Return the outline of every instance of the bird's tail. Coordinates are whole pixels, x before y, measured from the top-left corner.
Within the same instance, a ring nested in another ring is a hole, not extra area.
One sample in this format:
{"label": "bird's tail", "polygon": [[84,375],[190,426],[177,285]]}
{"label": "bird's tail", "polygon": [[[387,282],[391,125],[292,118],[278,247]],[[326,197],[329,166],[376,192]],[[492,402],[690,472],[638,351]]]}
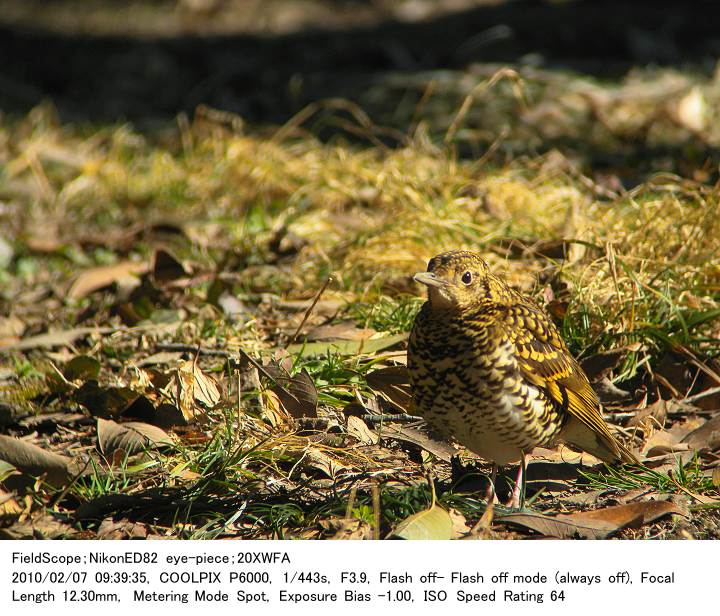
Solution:
{"label": "bird's tail", "polygon": [[569,421],[563,430],[561,438],[567,444],[588,452],[601,460],[610,464],[620,463],[635,464],[641,464],[637,456],[611,434],[609,430],[605,432],[601,432],[591,429],[588,425],[573,417]]}
{"label": "bird's tail", "polygon": [[638,457],[624,445],[616,439],[614,440],[618,447],[620,454],[620,462],[628,464],[641,464],[641,463]]}

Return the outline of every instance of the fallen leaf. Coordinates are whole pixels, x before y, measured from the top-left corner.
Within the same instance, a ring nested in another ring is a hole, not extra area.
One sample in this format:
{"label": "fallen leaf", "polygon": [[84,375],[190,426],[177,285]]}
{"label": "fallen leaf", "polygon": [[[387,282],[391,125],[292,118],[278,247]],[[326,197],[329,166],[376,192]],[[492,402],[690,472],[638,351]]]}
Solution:
{"label": "fallen leaf", "polygon": [[[136,365],[128,362],[126,372],[127,385],[132,389],[139,392],[143,392],[148,391],[151,387],[155,386],[154,378],[160,373],[151,369],[145,370],[140,368]],[[168,381],[164,381],[161,386],[165,386]]]}
{"label": "fallen leaf", "polygon": [[464,539],[493,539],[492,523],[495,516],[494,505],[491,501],[486,507],[481,517],[471,530],[470,533],[462,537]]}
{"label": "fallen leaf", "polygon": [[701,426],[688,434],[680,442],[685,443],[695,450],[706,449],[712,451],[720,448],[720,415],[709,420]]}
{"label": "fallen leaf", "polygon": [[603,539],[616,529],[608,523],[596,522],[588,524],[557,518],[534,512],[518,512],[508,514],[495,518],[496,522],[514,525],[534,531],[542,535],[564,539],[569,538]]}
{"label": "fallen leaf", "polygon": [[427,451],[445,462],[450,462],[452,457],[459,452],[451,445],[445,442],[433,439],[420,430],[414,428],[389,424],[385,424],[379,432],[382,438],[392,438],[397,440],[411,443]]}
{"label": "fallen leaf", "polygon": [[4,482],[7,478],[11,476],[20,474],[14,465],[4,460],[0,459],[0,484]]}
{"label": "fallen leaf", "polygon": [[623,404],[627,404],[633,401],[633,395],[628,391],[621,389],[612,383],[606,376],[592,383],[592,387],[597,394],[602,405]]}
{"label": "fallen leaf", "polygon": [[18,420],[17,425],[30,430],[38,430],[43,431],[54,430],[59,426],[71,426],[76,427],[80,425],[84,425],[92,422],[91,418],[84,414],[80,413],[72,413],[62,411],[53,413],[45,413],[37,415],[31,415]]}
{"label": "fallen leaf", "polygon": [[4,491],[5,490],[0,489],[0,521],[6,524],[11,520],[16,519],[19,517],[23,510],[22,508],[15,499],[15,495]]}
{"label": "fallen leaf", "polygon": [[332,535],[325,538],[329,540],[361,540],[370,539],[372,535],[372,530],[369,524],[363,520],[353,518],[349,519],[343,518],[329,518],[320,521],[320,526],[325,530]]}
{"label": "fallen leaf", "polygon": [[182,360],[172,374],[172,378],[161,391],[168,396],[182,413],[186,421],[190,421],[204,411],[197,405],[201,403],[204,407],[213,408],[219,401],[221,396],[217,383],[212,377],[204,373],[194,360]]}
{"label": "fallen leaf", "polygon": [[137,522],[132,522],[124,518],[116,521],[111,517],[103,520],[98,529],[96,538],[104,540],[135,539],[143,539],[147,538],[148,532],[147,528],[144,524]]}
{"label": "fallen leaf", "polygon": [[73,344],[78,339],[83,338],[91,334],[100,335],[109,334],[118,330],[116,328],[106,327],[80,327],[68,330],[53,331],[23,339],[17,342],[13,342],[9,344],[4,344],[0,341],[0,349],[11,350],[26,350],[38,348],[50,348],[66,346]]}
{"label": "fallen leaf", "polygon": [[645,456],[652,457],[665,454],[674,451],[684,451],[689,449],[689,445],[679,445],[679,440],[677,436],[665,430],[657,430],[644,442]]}
{"label": "fallen leaf", "polygon": [[682,446],[675,445],[671,449],[663,451],[661,448],[654,448],[651,452],[653,455],[648,456],[643,459],[643,465],[654,470],[655,472],[665,474],[677,469],[680,466],[685,466],[691,462],[696,456],[696,452],[690,449],[684,450],[678,450]]}
{"label": "fallen leaf", "polygon": [[67,297],[72,300],[81,299],[94,292],[117,282],[123,282],[131,280],[139,284],[138,276],[147,272],[149,268],[147,263],[132,261],[124,261],[113,265],[94,267],[80,273],[73,282],[67,292]]}
{"label": "fallen leaf", "polygon": [[562,444],[552,449],[540,447],[535,447],[527,457],[528,464],[534,460],[572,464],[582,466],[594,466],[600,464],[601,460],[586,452],[580,451],[574,451],[568,447]]}
{"label": "fallen leaf", "polygon": [[543,535],[564,539],[579,537],[589,539],[604,539],[628,527],[638,527],[652,522],[666,515],[675,514],[687,516],[687,511],[668,501],[643,501],[591,511],[557,516],[553,517],[539,513],[529,512],[520,512],[507,514],[495,519],[498,522],[509,523],[533,530]]}
{"label": "fallen leaf", "polygon": [[300,455],[299,464],[306,468],[312,468],[319,471],[328,477],[334,479],[339,471],[346,469],[348,467],[328,454],[314,447],[309,447],[302,451]]}
{"label": "fallen leaf", "polygon": [[666,515],[673,514],[688,516],[688,511],[669,501],[646,500],[597,510],[558,516],[563,519],[582,520],[582,521],[597,520],[616,525],[620,529],[631,523],[634,519],[639,518],[642,524],[648,524]]}
{"label": "fallen leaf", "polygon": [[627,425],[631,427],[640,427],[645,435],[651,434],[658,429],[660,429],[664,426],[667,415],[667,402],[661,398],[659,398],[642,409],[639,409],[629,421]]}
{"label": "fallen leaf", "polygon": [[268,421],[274,428],[292,422],[292,418],[282,404],[278,395],[272,390],[268,389],[261,392],[259,399],[262,410],[262,417]]}
{"label": "fallen leaf", "polygon": [[370,445],[377,444],[379,440],[378,434],[368,428],[367,424],[360,417],[354,416],[347,416],[347,433],[357,439],[361,444]]}
{"label": "fallen leaf", "polygon": [[399,334],[358,340],[301,343],[290,345],[287,350],[293,355],[300,354],[304,356],[326,355],[334,353],[344,355],[372,354],[384,349],[391,347],[407,340],[408,333]]}
{"label": "fallen leaf", "polygon": [[[70,459],[55,453],[47,451],[29,442],[0,434],[0,459],[11,465],[24,474],[36,477],[44,475],[48,484],[58,487],[66,484],[70,474],[69,467]],[[6,477],[6,484],[10,484],[13,477]]]}
{"label": "fallen leaf", "polygon": [[278,369],[281,371],[273,373],[285,377],[289,376],[289,371],[292,370],[294,363],[294,357],[284,348],[276,348],[273,354],[272,360],[268,367],[270,371]]}
{"label": "fallen leaf", "polygon": [[117,468],[121,468],[126,465],[129,455],[123,448],[119,448],[112,451],[112,457],[111,455],[110,465]]}
{"label": "fallen leaf", "polygon": [[720,361],[714,358],[700,359],[687,349],[666,353],[658,360],[655,372],[659,382],[663,384],[663,397],[687,398],[692,405],[705,410],[714,411],[720,408]]}
{"label": "fallen leaf", "polygon": [[129,455],[148,449],[156,449],[174,444],[171,438],[162,428],[140,422],[128,422],[120,424],[110,420],[98,418],[97,431],[98,448],[105,455],[111,455],[116,449],[122,449]]}
{"label": "fallen leaf", "polygon": [[0,539],[10,539],[14,540],[31,539],[66,539],[71,538],[78,533],[73,527],[60,521],[50,514],[43,513],[21,522],[17,522],[9,527],[0,529]]}
{"label": "fallen leaf", "polygon": [[276,383],[271,389],[275,392],[284,407],[293,418],[317,417],[318,394],[314,382],[304,367],[300,373],[292,377],[283,375],[284,370],[280,371],[268,365],[266,369],[273,377]]}
{"label": "fallen leaf", "polygon": [[78,355],[71,359],[66,365],[63,371],[64,376],[69,380],[80,380],[95,379],[99,374],[101,366],[99,361],[92,357],[85,355]]}
{"label": "fallen leaf", "polygon": [[217,405],[221,398],[220,390],[216,380],[211,376],[203,372],[196,363],[193,367],[193,395],[195,400],[209,409],[213,408]]}
{"label": "fallen leaf", "polygon": [[448,511],[436,504],[430,508],[412,515],[407,518],[398,524],[395,529],[391,532],[390,537],[408,540],[447,540],[452,538],[453,534],[453,521]]}
{"label": "fallen leaf", "polygon": [[189,461],[185,461],[178,464],[170,470],[169,477],[178,477],[185,480],[192,481],[199,479],[202,475],[192,470],[187,468]]}
{"label": "fallen leaf", "polygon": [[190,423],[185,418],[181,410],[173,404],[162,403],[158,405],[152,418],[147,420],[152,424],[164,428],[170,428],[176,426],[186,426]]}
{"label": "fallen leaf", "polygon": [[152,274],[156,282],[165,283],[187,277],[190,271],[173,255],[168,251],[164,249],[159,249],[156,253],[153,262]]}
{"label": "fallen leaf", "polygon": [[409,375],[407,367],[403,366],[392,366],[372,371],[366,374],[366,380],[369,386],[376,392],[381,394],[396,406],[405,412],[409,411],[411,404],[412,397],[409,382]]}
{"label": "fallen leaf", "polygon": [[[364,402],[362,403],[356,400],[353,400],[343,407],[343,414],[347,417],[352,416],[361,417],[369,413],[375,412],[379,414],[382,412],[378,404],[376,409],[369,409]],[[377,404],[376,399],[370,399],[373,401]]]}
{"label": "fallen leaf", "polygon": [[654,367],[654,371],[656,375],[660,375],[667,386],[668,391],[663,391],[663,397],[678,396],[685,396],[689,391],[697,374],[697,370],[683,357],[677,353],[670,351],[661,355],[656,361]]}
{"label": "fallen leaf", "polygon": [[[168,426],[159,422],[157,409],[152,401],[146,395],[140,395],[129,405],[125,408],[121,414],[123,419],[132,418],[136,420],[150,423],[164,427]],[[183,418],[180,423],[182,424],[186,423]]]}
{"label": "fallen leaf", "polygon": [[131,389],[126,387],[101,387],[97,381],[93,379],[85,382],[80,388],[75,391],[75,398],[77,402],[88,409],[93,416],[102,417],[109,417],[119,415],[133,403],[138,398],[139,394]]}
{"label": "fallen leaf", "polygon": [[450,508],[448,512],[452,523],[452,539],[458,539],[468,534],[472,529],[468,526],[467,521],[464,515],[455,509]]}
{"label": "fallen leaf", "polygon": [[367,339],[377,334],[376,330],[370,328],[364,329],[358,328],[353,321],[346,321],[329,325],[324,325],[313,328],[307,333],[306,338],[309,341],[348,340],[360,340]]}
{"label": "fallen leaf", "polygon": [[563,503],[583,505],[586,506],[597,504],[601,496],[607,492],[607,489],[594,489],[596,490],[584,491],[563,497]]}

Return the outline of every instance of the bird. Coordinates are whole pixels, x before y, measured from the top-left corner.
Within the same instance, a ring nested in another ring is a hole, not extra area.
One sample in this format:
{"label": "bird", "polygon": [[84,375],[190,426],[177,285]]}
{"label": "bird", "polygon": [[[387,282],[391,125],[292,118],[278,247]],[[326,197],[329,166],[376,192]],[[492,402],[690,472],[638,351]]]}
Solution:
{"label": "bird", "polygon": [[493,463],[488,498],[493,499],[498,466],[521,462],[509,505],[514,508],[524,509],[526,457],[536,446],[553,447],[561,443],[588,452],[607,463],[639,463],[634,454],[615,437],[604,420],[598,398],[581,366],[568,349],[557,328],[545,311],[530,298],[511,288],[503,278],[494,274],[480,254],[463,250],[451,250],[431,258],[426,271],[414,274],[414,280],[426,286],[428,297],[416,317],[409,337],[407,362],[414,410],[425,419],[429,427],[443,438],[455,440],[472,452]]}

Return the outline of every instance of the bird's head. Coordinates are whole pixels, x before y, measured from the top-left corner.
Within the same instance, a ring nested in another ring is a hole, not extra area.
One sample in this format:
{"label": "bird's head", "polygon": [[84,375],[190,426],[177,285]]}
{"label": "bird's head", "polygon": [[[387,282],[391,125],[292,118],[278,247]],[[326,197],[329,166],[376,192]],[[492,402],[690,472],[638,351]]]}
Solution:
{"label": "bird's head", "polygon": [[506,283],[492,274],[486,262],[477,253],[457,250],[439,254],[429,261],[427,271],[415,274],[414,280],[428,286],[428,299],[433,310],[463,311],[476,306],[483,300],[500,302],[507,301],[511,296],[512,292]]}

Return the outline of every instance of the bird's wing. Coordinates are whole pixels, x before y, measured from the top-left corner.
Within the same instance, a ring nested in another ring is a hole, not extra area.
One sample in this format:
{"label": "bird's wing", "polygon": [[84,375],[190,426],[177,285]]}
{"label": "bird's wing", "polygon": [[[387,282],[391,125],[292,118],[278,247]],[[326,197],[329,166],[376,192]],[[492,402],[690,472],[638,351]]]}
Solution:
{"label": "bird's wing", "polygon": [[611,433],[601,414],[599,400],[584,372],[567,348],[557,329],[546,314],[538,308],[529,304],[516,304],[507,308],[505,330],[516,347],[519,368],[524,377],[543,391],[564,411],[591,431],[600,446],[600,457],[620,459],[627,462],[633,461],[634,457]]}

